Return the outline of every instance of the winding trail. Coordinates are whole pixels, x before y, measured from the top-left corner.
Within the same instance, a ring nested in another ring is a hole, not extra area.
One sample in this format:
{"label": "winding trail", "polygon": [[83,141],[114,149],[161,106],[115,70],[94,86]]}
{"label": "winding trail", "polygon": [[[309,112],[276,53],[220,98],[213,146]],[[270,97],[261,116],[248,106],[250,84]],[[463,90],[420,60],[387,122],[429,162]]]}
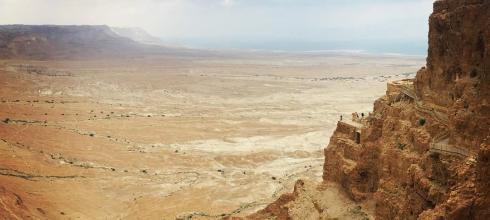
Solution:
{"label": "winding trail", "polygon": [[[441,106],[427,106],[417,95],[413,83],[404,83],[400,84],[401,92],[409,97],[413,98],[415,105],[415,109],[421,112],[428,114],[442,124],[447,126],[449,123],[449,119],[446,113],[448,109]],[[451,155],[463,157],[468,157],[472,154],[468,149],[456,146],[449,144],[449,132],[444,132],[434,137],[432,142],[431,142],[429,151],[441,153],[447,155]],[[434,109],[441,109],[444,111],[442,112]]]}

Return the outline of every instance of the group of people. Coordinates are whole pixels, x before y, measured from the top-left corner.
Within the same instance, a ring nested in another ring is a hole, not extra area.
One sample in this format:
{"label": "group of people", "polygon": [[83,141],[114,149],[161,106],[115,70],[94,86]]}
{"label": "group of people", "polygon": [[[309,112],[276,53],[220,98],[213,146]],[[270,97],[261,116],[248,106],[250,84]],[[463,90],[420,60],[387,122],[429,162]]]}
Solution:
{"label": "group of people", "polygon": [[[359,118],[359,114],[357,112],[353,112],[355,113],[352,113],[352,120],[356,122],[361,122],[362,118],[363,120],[365,115],[363,114],[365,113],[361,113],[361,118]],[[340,115],[340,121],[342,121],[343,117],[344,116]]]}

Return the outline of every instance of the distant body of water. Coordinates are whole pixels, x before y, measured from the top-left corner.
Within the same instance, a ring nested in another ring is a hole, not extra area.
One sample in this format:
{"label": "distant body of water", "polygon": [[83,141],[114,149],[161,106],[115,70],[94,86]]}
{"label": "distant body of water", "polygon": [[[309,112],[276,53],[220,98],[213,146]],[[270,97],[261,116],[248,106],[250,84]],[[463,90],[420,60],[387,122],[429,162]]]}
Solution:
{"label": "distant body of water", "polygon": [[169,44],[174,44],[181,45],[193,48],[210,49],[250,49],[263,50],[286,51],[293,51],[297,52],[302,51],[342,50],[351,51],[359,51],[376,54],[388,54],[393,53],[398,54],[415,55],[426,56],[428,45],[427,40],[368,40],[350,41],[312,42],[296,41],[292,40],[288,41],[283,40],[271,41],[245,40],[219,40],[173,39],[164,40]]}

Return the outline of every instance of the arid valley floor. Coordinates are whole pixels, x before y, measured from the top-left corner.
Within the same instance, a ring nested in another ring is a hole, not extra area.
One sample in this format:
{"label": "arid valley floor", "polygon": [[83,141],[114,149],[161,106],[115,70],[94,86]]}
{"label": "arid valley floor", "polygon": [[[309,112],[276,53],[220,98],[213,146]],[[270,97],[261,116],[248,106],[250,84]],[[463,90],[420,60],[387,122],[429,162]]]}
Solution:
{"label": "arid valley floor", "polygon": [[[141,59],[110,61],[0,61],[0,182],[4,182],[0,192],[10,198],[21,198],[21,205],[41,218],[56,219],[172,219],[189,217],[211,219],[231,215],[242,216],[258,210],[277,198],[281,193],[290,191],[298,178],[321,182],[323,160],[323,151],[340,115],[349,119],[352,112],[369,112],[375,99],[385,92],[386,82],[415,76],[415,71],[426,61],[418,57],[351,55],[268,55],[238,58]],[[338,209],[348,207],[347,199],[330,186],[330,195]]]}

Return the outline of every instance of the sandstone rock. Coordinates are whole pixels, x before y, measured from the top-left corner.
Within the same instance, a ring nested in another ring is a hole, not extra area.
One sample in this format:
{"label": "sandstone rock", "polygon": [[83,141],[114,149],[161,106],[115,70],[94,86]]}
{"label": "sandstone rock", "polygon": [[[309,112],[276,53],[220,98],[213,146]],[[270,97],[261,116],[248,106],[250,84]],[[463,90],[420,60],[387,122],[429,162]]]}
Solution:
{"label": "sandstone rock", "polygon": [[[365,155],[351,161],[356,166],[351,168],[366,167],[373,173],[379,173],[377,180],[371,180],[379,183],[373,194],[377,204],[376,216],[381,219],[435,219],[439,218],[460,219],[476,218],[481,219],[489,219],[488,212],[483,208],[483,204],[488,204],[488,180],[475,179],[475,172],[483,172],[488,176],[488,161],[484,154],[490,132],[489,89],[490,84],[489,53],[490,1],[481,1],[446,0],[434,2],[434,12],[430,19],[429,50],[427,68],[422,68],[418,73],[414,82],[415,96],[401,82],[389,83],[386,96],[376,101],[373,114],[368,119],[369,123],[362,134],[360,152],[365,152],[364,148],[375,145],[380,153],[377,158]],[[344,160],[338,152],[347,146],[331,141],[326,151],[325,180],[348,182],[359,182],[356,176],[345,174],[334,170],[345,170],[341,167],[335,167],[335,160]],[[371,191],[356,184],[341,184],[348,193],[354,190],[369,194]],[[471,154],[460,156],[450,150],[465,149]],[[418,125],[417,120],[423,118],[425,123]],[[475,154],[479,159],[474,167]],[[378,164],[375,171],[370,164]],[[354,194],[351,199],[359,200]],[[434,152],[434,148],[442,152]],[[348,150],[349,154],[357,154]],[[403,176],[408,175],[408,179]]]}
{"label": "sandstone rock", "polygon": [[[434,3],[434,11],[430,18],[429,47],[427,66],[419,70],[415,79],[389,83],[386,95],[375,101],[373,112],[364,121],[360,134],[360,140],[358,144],[355,137],[357,129],[350,123],[340,121],[325,150],[325,159],[323,177],[324,182],[337,182],[351,199],[358,202],[368,200],[376,202],[375,215],[377,219],[490,219],[490,116],[490,0],[439,0]],[[292,198],[288,203],[294,203],[298,198]]]}

